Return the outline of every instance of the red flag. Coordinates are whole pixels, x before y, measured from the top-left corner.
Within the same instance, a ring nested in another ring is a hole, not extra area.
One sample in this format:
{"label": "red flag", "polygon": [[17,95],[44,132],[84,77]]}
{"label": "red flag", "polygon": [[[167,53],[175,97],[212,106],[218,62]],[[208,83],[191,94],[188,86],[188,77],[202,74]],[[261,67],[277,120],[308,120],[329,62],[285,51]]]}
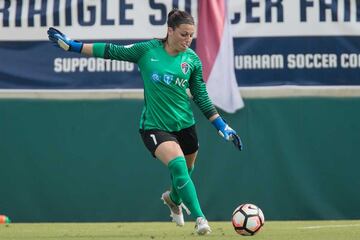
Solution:
{"label": "red flag", "polygon": [[244,106],[238,87],[235,75],[234,66],[234,61],[233,40],[231,32],[230,23],[227,12],[227,0],[198,0],[198,17],[197,52],[203,64],[203,73],[209,95],[215,105],[227,112],[232,113]]}

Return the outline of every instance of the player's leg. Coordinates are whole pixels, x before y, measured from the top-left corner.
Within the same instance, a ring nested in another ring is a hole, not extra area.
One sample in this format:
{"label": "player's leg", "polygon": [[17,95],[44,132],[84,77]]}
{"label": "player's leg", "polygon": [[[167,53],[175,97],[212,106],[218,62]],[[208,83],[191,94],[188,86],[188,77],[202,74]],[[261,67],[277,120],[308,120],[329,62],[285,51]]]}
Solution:
{"label": "player's leg", "polygon": [[[211,232],[211,230],[207,220],[203,217],[200,217],[196,219],[196,223],[195,227],[197,232],[202,235]],[[191,177],[192,174],[194,170],[195,163],[198,151],[194,152],[195,153],[185,155],[186,162],[189,175]]]}
{"label": "player's leg", "polygon": [[[154,130],[140,130],[141,136],[145,145],[156,159],[155,153],[155,149],[156,150],[158,146],[164,142],[172,142],[177,143],[176,137],[169,133],[164,131]],[[162,194],[161,198],[165,204],[169,207],[170,211],[170,216],[172,217],[172,221],[175,222],[177,226],[184,226],[184,218],[181,206],[182,206],[180,197],[177,199],[173,199],[170,195],[170,191],[167,191]],[[181,151],[175,152],[168,151],[169,154],[181,155],[183,154]]]}
{"label": "player's leg", "polygon": [[[150,131],[140,131],[143,140],[146,146],[152,154],[162,161],[166,165],[168,166],[174,182],[177,183],[182,180],[181,175],[185,176],[185,180],[188,179],[186,186],[183,187],[182,193],[178,194],[183,198],[184,196],[184,202],[189,204],[189,207],[192,212],[192,215],[196,217],[197,222],[196,229],[199,234],[205,234],[211,231],[204,217],[199,204],[194,186],[188,172],[183,152],[178,143],[176,138],[172,134],[165,132],[148,130]],[[183,216],[180,206],[176,205],[170,198],[169,194],[167,194],[167,204],[170,208],[173,219],[178,225],[184,225]],[[175,212],[180,213],[180,215],[173,214]],[[178,160],[170,164],[174,159]],[[196,152],[197,150],[197,141],[196,143]],[[175,190],[177,187],[175,184]]]}
{"label": "player's leg", "polygon": [[195,164],[196,159],[198,151],[195,152],[190,154],[185,155],[186,162],[187,166],[188,172],[190,176],[191,177],[194,170]]}
{"label": "player's leg", "polygon": [[187,166],[186,161],[179,144],[176,142],[169,141],[163,143],[159,145],[155,152],[156,157],[166,165],[167,165],[173,177],[174,186],[177,193],[191,212],[191,214],[196,220],[196,229],[198,234],[206,234],[211,231],[207,221],[201,209],[197,196],[196,190],[194,185],[189,175]]}
{"label": "player's leg", "polygon": [[[190,215],[190,211],[183,202],[176,190],[175,182],[173,178],[172,174],[170,174],[171,180],[171,187],[170,191],[166,190],[162,195],[161,199],[168,205],[171,210],[171,215],[178,226],[183,226],[185,222],[184,223],[184,219],[181,208],[185,209],[188,215]],[[185,155],[186,163],[190,178],[194,169],[194,163],[196,158],[197,152],[197,150],[194,154]],[[178,214],[181,213],[181,215]]]}
{"label": "player's leg", "polygon": [[199,146],[196,130],[195,125],[194,125],[190,127],[182,130],[178,133],[177,138],[177,139],[182,150],[185,156],[187,166],[190,177],[191,177],[194,168],[197,155]]}
{"label": "player's leg", "polygon": [[[180,131],[177,138],[182,149],[185,155],[186,162],[189,175],[191,177],[192,173],[193,173],[197,156],[199,145],[196,130],[195,125],[191,126],[191,127],[184,129]],[[197,233],[202,234],[206,234],[210,232],[211,232],[210,226],[208,225],[208,221],[203,217],[198,217],[196,220],[196,224],[195,226]]]}
{"label": "player's leg", "polygon": [[[176,190],[175,182],[173,178],[172,174],[170,174],[171,178],[171,189],[170,191],[166,190],[162,195],[161,199],[168,205],[171,211],[171,215],[178,226],[183,226],[185,222],[184,221],[183,213],[181,208],[185,209],[188,215],[190,214],[190,211],[182,201],[182,200]],[[190,178],[194,169],[194,163],[196,158],[197,152],[197,150],[195,153],[191,154],[185,155],[186,163]]]}
{"label": "player's leg", "polygon": [[195,187],[189,175],[186,164],[186,160],[178,143],[173,141],[167,141],[169,142],[164,142],[159,145],[155,152],[155,156],[163,163],[168,166],[170,172],[173,177],[174,186],[177,193],[180,196],[184,203],[189,209],[194,218],[201,217],[205,217],[201,210],[198,200]]}
{"label": "player's leg", "polygon": [[[191,177],[194,170],[195,162],[197,154],[197,150],[196,152],[189,154],[185,155],[186,163],[189,175]],[[175,190],[174,181],[172,181],[172,184],[170,194],[171,197],[177,205],[180,205],[182,202],[182,200]],[[172,179],[173,179],[172,175],[171,178]]]}
{"label": "player's leg", "polygon": [[[174,135],[178,141],[181,148],[185,156],[188,172],[191,178],[194,168],[199,146],[195,125],[194,125],[190,127],[174,133]],[[174,199],[177,203],[181,203],[182,199],[178,196],[177,192],[173,190],[175,186],[172,186],[171,195],[172,199]]]}

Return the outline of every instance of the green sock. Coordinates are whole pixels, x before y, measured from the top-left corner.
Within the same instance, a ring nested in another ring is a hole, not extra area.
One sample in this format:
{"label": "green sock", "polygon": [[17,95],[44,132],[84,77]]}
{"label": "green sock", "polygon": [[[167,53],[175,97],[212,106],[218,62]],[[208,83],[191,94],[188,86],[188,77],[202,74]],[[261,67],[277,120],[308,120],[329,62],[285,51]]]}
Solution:
{"label": "green sock", "polygon": [[[170,197],[173,202],[178,205],[180,205],[182,202],[182,200],[178,194],[174,189],[176,189],[174,185],[173,177],[171,173],[171,182],[172,184],[170,193]],[[190,177],[190,179],[194,170],[194,166],[190,167],[192,168],[188,168],[188,173]]]}
{"label": "green sock", "polygon": [[172,173],[171,175],[171,186],[170,197],[173,202],[178,205],[180,205],[182,202],[182,200],[175,189],[177,188],[175,187],[174,182],[175,182]]}
{"label": "green sock", "polygon": [[185,158],[181,156],[182,157],[177,157],[169,162],[168,167],[172,176],[173,188],[181,199],[183,200],[184,204],[188,207],[191,212],[192,216],[196,219],[198,217],[204,217],[197,196],[195,187],[191,179],[187,170]]}

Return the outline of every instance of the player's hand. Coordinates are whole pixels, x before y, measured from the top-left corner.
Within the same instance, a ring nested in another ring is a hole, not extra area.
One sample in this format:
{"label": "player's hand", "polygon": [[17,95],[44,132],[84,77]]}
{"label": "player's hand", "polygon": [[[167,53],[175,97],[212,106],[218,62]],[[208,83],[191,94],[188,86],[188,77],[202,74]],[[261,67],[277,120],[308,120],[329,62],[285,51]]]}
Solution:
{"label": "player's hand", "polygon": [[47,32],[49,40],[53,42],[58,46],[62,48],[66,51],[71,51],[79,53],[81,53],[82,47],[83,47],[83,43],[69,38],[58,30],[52,27],[50,27]]}
{"label": "player's hand", "polygon": [[235,147],[239,149],[241,152],[243,146],[240,138],[237,134],[235,130],[234,130],[219,116],[213,121],[212,122],[212,123],[218,131],[219,135],[228,141],[232,141],[234,143]]}

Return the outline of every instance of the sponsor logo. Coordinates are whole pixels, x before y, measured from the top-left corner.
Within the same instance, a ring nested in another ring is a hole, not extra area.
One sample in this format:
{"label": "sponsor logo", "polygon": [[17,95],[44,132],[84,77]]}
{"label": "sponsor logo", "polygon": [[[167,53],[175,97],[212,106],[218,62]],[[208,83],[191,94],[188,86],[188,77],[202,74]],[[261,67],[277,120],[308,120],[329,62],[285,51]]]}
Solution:
{"label": "sponsor logo", "polygon": [[169,85],[173,80],[174,77],[172,76],[174,75],[164,74],[164,78],[163,79],[165,83]]}
{"label": "sponsor logo", "polygon": [[153,82],[159,82],[161,79],[159,74],[157,73],[152,73],[151,78]]}

